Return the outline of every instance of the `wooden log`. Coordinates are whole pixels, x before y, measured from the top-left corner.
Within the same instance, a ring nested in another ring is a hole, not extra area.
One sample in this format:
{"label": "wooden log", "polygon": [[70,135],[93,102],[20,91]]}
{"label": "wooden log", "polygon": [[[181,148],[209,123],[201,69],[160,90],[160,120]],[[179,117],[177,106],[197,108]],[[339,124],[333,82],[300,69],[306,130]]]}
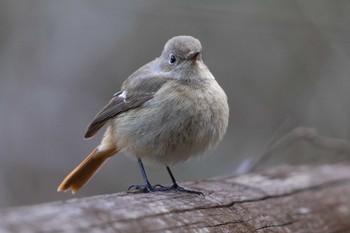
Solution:
{"label": "wooden log", "polygon": [[350,232],[350,165],[337,164],[331,165],[289,167],[284,166],[263,172],[236,177],[230,176],[220,177],[206,180],[183,183],[185,187],[202,191],[206,197],[190,194],[169,192],[165,193],[160,192],[143,194],[118,193],[29,206],[11,208],[0,210],[0,232],[157,232],[304,232]]}

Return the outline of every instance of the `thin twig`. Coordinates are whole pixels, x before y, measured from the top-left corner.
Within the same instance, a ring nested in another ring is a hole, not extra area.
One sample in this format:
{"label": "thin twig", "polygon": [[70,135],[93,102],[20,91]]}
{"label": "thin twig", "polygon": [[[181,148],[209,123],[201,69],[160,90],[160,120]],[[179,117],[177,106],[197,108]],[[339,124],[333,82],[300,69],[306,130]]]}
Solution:
{"label": "thin twig", "polygon": [[[285,149],[296,142],[296,141],[301,139],[307,142],[316,147],[329,150],[335,151],[339,153],[350,153],[350,142],[346,140],[322,136],[318,134],[316,129],[312,128],[301,127],[297,127],[292,130],[283,136],[278,140],[273,140],[269,143],[266,151],[260,156],[254,159],[249,160],[242,163],[242,166],[244,166],[244,169],[240,168],[238,170],[239,172],[237,174],[247,173],[256,171],[259,166],[273,155]],[[276,134],[275,135],[271,138],[274,138]]]}

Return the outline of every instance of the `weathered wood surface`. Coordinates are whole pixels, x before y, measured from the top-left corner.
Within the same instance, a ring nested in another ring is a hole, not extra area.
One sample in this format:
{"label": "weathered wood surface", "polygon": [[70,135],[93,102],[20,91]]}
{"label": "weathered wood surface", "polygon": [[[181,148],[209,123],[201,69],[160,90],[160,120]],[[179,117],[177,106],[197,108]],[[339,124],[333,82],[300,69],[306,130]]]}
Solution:
{"label": "weathered wood surface", "polygon": [[161,193],[135,194],[119,193],[51,203],[0,210],[0,232],[150,232],[294,232],[328,232],[350,232],[350,165],[331,165],[292,167],[281,167],[268,171],[236,177],[229,176],[181,184],[187,187],[200,190],[204,193],[205,197],[180,193]]}

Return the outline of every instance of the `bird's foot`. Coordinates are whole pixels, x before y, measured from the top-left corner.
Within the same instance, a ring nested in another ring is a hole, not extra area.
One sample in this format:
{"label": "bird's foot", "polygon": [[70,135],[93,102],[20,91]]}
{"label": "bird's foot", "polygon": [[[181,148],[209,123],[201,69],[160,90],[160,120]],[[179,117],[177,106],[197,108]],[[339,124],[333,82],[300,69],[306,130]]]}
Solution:
{"label": "bird's foot", "polygon": [[158,184],[154,186],[153,187],[153,191],[167,192],[172,191],[187,193],[199,195],[202,195],[204,198],[205,196],[202,192],[193,190],[186,189],[180,186],[176,183],[175,183],[171,186],[165,186]]}
{"label": "bird's foot", "polygon": [[137,185],[132,185],[128,188],[127,192],[130,193],[146,193],[153,192],[154,190],[154,186],[153,186],[149,183],[145,184]]}
{"label": "bird's foot", "polygon": [[180,186],[176,183],[171,186],[165,186],[158,184],[153,186],[149,183],[145,184],[137,185],[132,185],[129,187],[127,192],[130,193],[140,193],[159,192],[169,192],[173,191],[178,192],[187,193],[199,195],[205,196],[202,192],[193,190],[186,189]]}

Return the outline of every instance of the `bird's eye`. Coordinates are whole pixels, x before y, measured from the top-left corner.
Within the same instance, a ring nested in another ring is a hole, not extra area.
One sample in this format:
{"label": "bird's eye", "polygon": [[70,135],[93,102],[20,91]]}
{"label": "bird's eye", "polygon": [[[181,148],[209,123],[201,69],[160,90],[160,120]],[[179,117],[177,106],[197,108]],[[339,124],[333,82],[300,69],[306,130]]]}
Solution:
{"label": "bird's eye", "polygon": [[169,62],[170,64],[174,64],[176,61],[176,56],[173,54],[171,54]]}

